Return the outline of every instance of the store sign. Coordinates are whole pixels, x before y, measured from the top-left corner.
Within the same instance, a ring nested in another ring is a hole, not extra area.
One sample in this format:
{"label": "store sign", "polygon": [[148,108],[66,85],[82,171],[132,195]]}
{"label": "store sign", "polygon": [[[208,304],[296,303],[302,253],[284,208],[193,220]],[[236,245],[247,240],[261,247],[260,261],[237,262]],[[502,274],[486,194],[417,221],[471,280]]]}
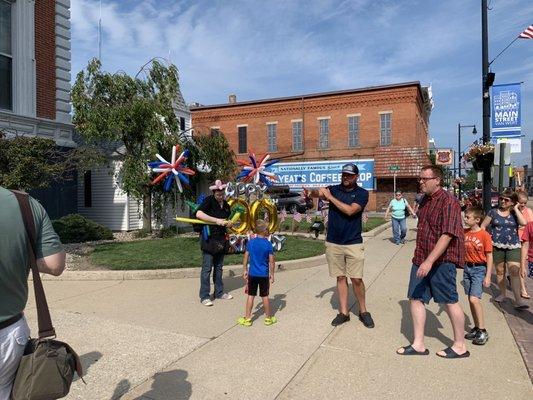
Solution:
{"label": "store sign", "polygon": [[519,138],[498,138],[497,140],[497,144],[504,143],[508,143],[510,147],[510,153],[513,154],[520,154],[521,152],[521,139]]}
{"label": "store sign", "polygon": [[279,163],[275,164],[270,167],[272,172],[279,176],[276,185],[285,185],[294,191],[302,190],[303,187],[310,188],[314,188],[339,184],[341,183],[341,172],[342,166],[348,163],[353,163],[357,165],[359,170],[359,175],[358,184],[368,190],[374,190],[374,159],[366,159],[364,160],[343,160],[327,161],[305,162]]}
{"label": "store sign", "polygon": [[512,83],[514,84],[494,85],[492,91],[492,111],[491,115],[492,129],[492,138],[509,137],[516,137],[521,136],[521,83]]}
{"label": "store sign", "polygon": [[440,149],[436,150],[436,165],[452,165],[454,157],[453,156],[453,150],[449,149]]}

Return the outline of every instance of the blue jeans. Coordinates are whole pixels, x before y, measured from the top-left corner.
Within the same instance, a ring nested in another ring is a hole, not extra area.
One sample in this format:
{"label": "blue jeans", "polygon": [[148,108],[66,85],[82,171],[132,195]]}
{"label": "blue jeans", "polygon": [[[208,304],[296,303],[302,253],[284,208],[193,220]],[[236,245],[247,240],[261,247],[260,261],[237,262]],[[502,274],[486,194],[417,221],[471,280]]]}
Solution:
{"label": "blue jeans", "polygon": [[402,240],[404,240],[406,236],[407,230],[406,218],[400,219],[392,218],[392,226],[393,236],[394,242],[398,244]]}
{"label": "blue jeans", "polygon": [[481,299],[483,291],[483,281],[486,275],[487,267],[479,265],[473,266],[469,266],[465,265],[463,272],[463,278],[465,293],[468,296],[472,296]]}
{"label": "blue jeans", "polygon": [[213,271],[214,295],[216,299],[222,296],[224,292],[222,273],[224,254],[216,255],[212,255],[206,252],[202,252],[203,258],[201,273],[201,278],[199,295],[201,301],[210,298],[210,281],[211,269]]}

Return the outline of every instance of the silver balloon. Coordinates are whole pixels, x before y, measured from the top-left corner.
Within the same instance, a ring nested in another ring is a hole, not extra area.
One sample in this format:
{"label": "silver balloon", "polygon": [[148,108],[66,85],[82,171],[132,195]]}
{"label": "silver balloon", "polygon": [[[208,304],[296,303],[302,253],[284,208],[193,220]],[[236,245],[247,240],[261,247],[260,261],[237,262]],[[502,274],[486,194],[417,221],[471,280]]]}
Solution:
{"label": "silver balloon", "polygon": [[266,184],[260,183],[256,185],[258,199],[262,199],[268,188],[268,187]]}
{"label": "silver balloon", "polygon": [[245,189],[247,198],[249,198],[251,194],[255,193],[256,191],[256,185],[252,183],[248,183],[247,185],[246,183]]}
{"label": "silver balloon", "polygon": [[242,182],[237,182],[235,192],[236,190],[236,195],[240,196],[246,194],[246,184]]}
{"label": "silver balloon", "polygon": [[286,237],[282,235],[274,234],[273,234],[270,239],[271,242],[275,251],[281,251],[283,247],[286,240]]}
{"label": "silver balloon", "polygon": [[235,193],[235,188],[233,182],[228,182],[226,188],[225,187],[225,192],[226,198],[230,198],[234,197]]}

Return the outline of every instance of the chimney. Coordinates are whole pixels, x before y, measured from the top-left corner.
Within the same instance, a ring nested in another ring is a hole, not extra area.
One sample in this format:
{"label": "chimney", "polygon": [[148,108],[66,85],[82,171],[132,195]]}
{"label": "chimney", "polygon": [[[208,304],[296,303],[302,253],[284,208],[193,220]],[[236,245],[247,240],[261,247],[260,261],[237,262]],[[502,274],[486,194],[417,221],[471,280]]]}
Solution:
{"label": "chimney", "polygon": [[228,97],[228,101],[231,105],[232,104],[237,102],[237,98],[235,94],[230,94]]}

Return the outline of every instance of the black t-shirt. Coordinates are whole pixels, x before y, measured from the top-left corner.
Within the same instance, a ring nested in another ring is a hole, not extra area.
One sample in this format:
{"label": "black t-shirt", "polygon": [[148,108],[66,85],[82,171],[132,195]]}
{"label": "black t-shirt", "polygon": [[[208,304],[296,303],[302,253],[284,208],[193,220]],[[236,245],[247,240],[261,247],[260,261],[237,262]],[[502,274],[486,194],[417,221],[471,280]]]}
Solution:
{"label": "black t-shirt", "polygon": [[[203,212],[209,216],[221,219],[228,219],[231,213],[230,207],[227,201],[223,201],[222,208],[213,195],[212,194],[204,199],[198,210]],[[225,236],[226,232],[226,227],[217,225],[210,225],[209,227],[211,236],[219,238]]]}

